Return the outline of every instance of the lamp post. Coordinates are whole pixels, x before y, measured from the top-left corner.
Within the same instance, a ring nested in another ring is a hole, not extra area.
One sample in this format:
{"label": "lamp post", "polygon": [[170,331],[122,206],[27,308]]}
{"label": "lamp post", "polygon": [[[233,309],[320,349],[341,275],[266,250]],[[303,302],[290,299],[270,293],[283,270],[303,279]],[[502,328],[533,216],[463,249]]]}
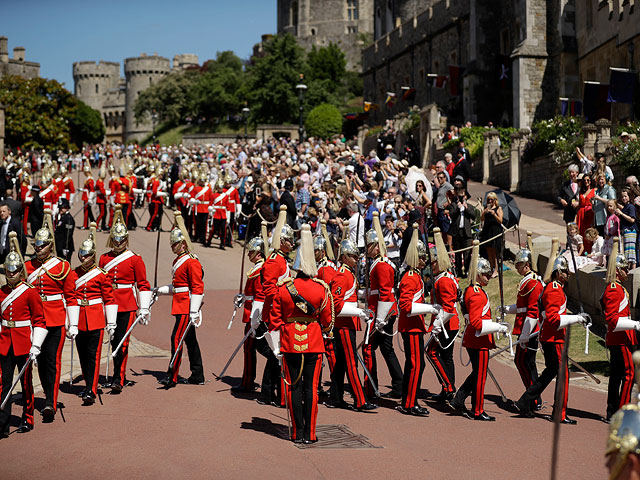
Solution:
{"label": "lamp post", "polygon": [[156,126],[158,119],[158,114],[156,110],[154,109],[151,116],[152,120],[152,124],[153,132],[152,136],[154,146],[156,143]]}
{"label": "lamp post", "polygon": [[295,87],[298,92],[299,102],[299,142],[302,143],[304,139],[303,114],[303,103],[304,97],[307,87],[303,82],[304,78],[304,74],[300,74],[300,79],[298,85]]}
{"label": "lamp post", "polygon": [[245,143],[248,137],[247,132],[247,123],[250,110],[249,108],[245,106],[242,110],[242,112],[244,123],[244,135]]}

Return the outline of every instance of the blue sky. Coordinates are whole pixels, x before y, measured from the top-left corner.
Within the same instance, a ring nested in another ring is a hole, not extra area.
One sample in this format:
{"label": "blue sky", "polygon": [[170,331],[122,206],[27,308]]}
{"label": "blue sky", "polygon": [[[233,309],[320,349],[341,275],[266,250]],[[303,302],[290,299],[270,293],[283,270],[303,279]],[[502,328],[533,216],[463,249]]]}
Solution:
{"label": "blue sky", "polygon": [[10,59],[16,46],[25,46],[27,60],[41,63],[41,77],[56,79],[65,83],[66,88],[73,91],[72,65],[74,61],[104,60],[121,62],[121,69],[125,58],[137,56],[144,52],[150,55],[154,53],[172,59],[176,53],[194,53],[198,55],[200,63],[215,56],[217,51],[232,50],[241,58],[249,58],[254,44],[259,42],[262,34],[276,32],[276,0],[100,0],[0,0],[0,36],[8,36]]}

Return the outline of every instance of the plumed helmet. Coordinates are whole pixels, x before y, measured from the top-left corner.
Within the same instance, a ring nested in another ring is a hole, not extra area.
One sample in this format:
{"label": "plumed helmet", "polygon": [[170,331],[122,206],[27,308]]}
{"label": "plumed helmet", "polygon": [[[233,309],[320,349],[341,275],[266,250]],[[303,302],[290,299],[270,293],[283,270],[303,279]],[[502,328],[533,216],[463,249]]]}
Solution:
{"label": "plumed helmet", "polygon": [[482,275],[484,275],[491,274],[492,270],[491,266],[488,260],[482,257],[479,257],[477,263],[477,274]]}
{"label": "plumed helmet", "polygon": [[23,270],[24,266],[22,259],[19,253],[15,251],[12,251],[6,255],[4,266],[6,272],[10,272],[12,273],[19,270]]}
{"label": "plumed helmet", "polygon": [[378,244],[378,235],[375,229],[371,229],[366,232],[365,236],[365,240],[367,247],[372,244],[374,243]]}
{"label": "plumed helmet", "polygon": [[527,263],[532,266],[532,255],[530,250],[526,248],[522,248],[516,253],[515,258],[514,264],[523,263]]}
{"label": "plumed helmet", "polygon": [[295,243],[294,234],[294,232],[291,226],[287,224],[284,224],[280,233],[280,237],[281,241],[283,240],[287,240],[293,244]]}
{"label": "plumed helmet", "polygon": [[621,254],[617,254],[615,258],[615,265],[616,269],[627,270],[629,269],[629,263],[625,255]]}
{"label": "plumed helmet", "polygon": [[321,251],[325,252],[326,250],[327,243],[323,236],[319,235],[318,235],[314,237],[313,244],[314,251]]}
{"label": "plumed helmet", "polygon": [[172,246],[179,242],[186,240],[180,228],[175,228],[171,230],[170,235],[170,243]]}
{"label": "plumed helmet", "polygon": [[83,169],[83,171],[86,175],[87,174],[91,173],[91,169],[89,165],[85,165]]}
{"label": "plumed helmet", "polygon": [[359,256],[359,251],[355,243],[349,239],[345,239],[340,243],[340,247],[339,252],[340,252],[340,256],[345,255],[350,255]]}
{"label": "plumed helmet", "polygon": [[564,256],[560,256],[555,259],[553,266],[552,273],[555,272],[569,273],[569,265],[567,260]]}
{"label": "plumed helmet", "polygon": [[156,171],[156,175],[159,179],[160,178],[164,175],[164,170],[162,168],[158,168]]}
{"label": "plumed helmet", "polygon": [[417,240],[417,247],[418,255],[420,259],[426,259],[427,257],[427,250],[425,244],[421,240]]}
{"label": "plumed helmet", "polygon": [[615,455],[615,460],[611,469],[610,479],[618,478],[626,463],[628,455],[632,453],[640,456],[640,409],[637,404],[631,403],[624,406],[611,417],[605,455]]}
{"label": "plumed helmet", "polygon": [[78,257],[85,257],[89,255],[95,255],[96,251],[95,237],[96,227],[96,223],[91,221],[90,228],[88,238],[83,241],[80,246],[78,252]]}
{"label": "plumed helmet", "polygon": [[35,246],[39,247],[41,246],[48,245],[52,243],[54,239],[51,232],[48,228],[44,227],[38,230],[35,235]]}
{"label": "plumed helmet", "polygon": [[128,237],[128,231],[125,224],[119,222],[114,224],[112,228],[110,233],[110,237],[117,243],[121,242]]}
{"label": "plumed helmet", "polygon": [[107,174],[107,172],[104,166],[100,168],[99,173],[99,178],[104,180],[106,178]]}
{"label": "plumed helmet", "polygon": [[259,236],[251,239],[247,244],[246,248],[249,253],[254,252],[263,253],[264,246],[264,242],[262,238]]}

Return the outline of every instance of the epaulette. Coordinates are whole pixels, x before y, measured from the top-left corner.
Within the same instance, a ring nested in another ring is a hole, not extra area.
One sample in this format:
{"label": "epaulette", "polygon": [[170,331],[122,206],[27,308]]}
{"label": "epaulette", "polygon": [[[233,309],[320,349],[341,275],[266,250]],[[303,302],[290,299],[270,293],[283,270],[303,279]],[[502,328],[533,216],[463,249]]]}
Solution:
{"label": "epaulette", "polygon": [[474,292],[476,292],[476,293],[480,291],[480,288],[476,285],[474,285],[473,288]]}
{"label": "epaulette", "polygon": [[324,281],[321,279],[316,278],[312,278],[313,281],[320,284],[321,285],[326,289],[330,289],[329,285]]}
{"label": "epaulette", "polygon": [[409,276],[412,276],[416,273],[412,270],[408,270],[410,271],[406,274]]}
{"label": "epaulette", "polygon": [[339,272],[342,273],[343,273],[348,270],[344,265],[340,267]]}
{"label": "epaulette", "polygon": [[190,258],[195,259],[199,258],[194,254],[190,252],[188,252],[188,256],[189,254]]}
{"label": "epaulette", "polygon": [[294,279],[290,277],[289,277],[287,278],[286,278],[277,282],[277,286],[281,286],[287,283],[293,282]]}
{"label": "epaulette", "polygon": [[30,283],[25,280],[22,281],[30,288],[35,288],[35,286],[34,285]]}
{"label": "epaulette", "polygon": [[561,288],[559,284],[554,280],[552,283],[552,288]]}
{"label": "epaulette", "polygon": [[611,284],[610,282],[610,287],[615,289],[616,287],[616,283],[618,282],[612,282]]}
{"label": "epaulette", "polygon": [[278,257],[276,256],[278,256],[276,252],[274,252],[269,255],[269,259],[274,259]]}

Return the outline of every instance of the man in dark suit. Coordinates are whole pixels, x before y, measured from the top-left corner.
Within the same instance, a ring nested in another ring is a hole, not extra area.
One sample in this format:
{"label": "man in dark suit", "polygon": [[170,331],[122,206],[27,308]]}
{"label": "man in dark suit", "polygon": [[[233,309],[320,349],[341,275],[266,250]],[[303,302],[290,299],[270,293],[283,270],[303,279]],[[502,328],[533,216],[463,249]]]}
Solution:
{"label": "man in dark suit", "polygon": [[54,232],[57,256],[70,261],[75,248],[74,247],[73,234],[75,227],[75,222],[72,216],[69,212],[70,207],[69,202],[66,198],[61,198],[58,203],[59,212],[55,226],[55,232]]}
{"label": "man in dark suit", "polygon": [[28,221],[30,225],[31,231],[31,235],[35,237],[35,233],[41,228],[43,222],[44,210],[44,204],[42,199],[39,195],[40,191],[40,187],[37,185],[33,185],[31,192],[33,199],[30,205],[28,216]]}
{"label": "man in dark suit", "polygon": [[461,176],[466,184],[471,176],[471,164],[467,159],[463,150],[459,149],[457,153],[457,158],[455,162],[455,166],[453,169],[453,179],[457,176]]}
{"label": "man in dark suit", "polygon": [[458,153],[462,153],[464,157],[470,165],[472,165],[472,161],[469,150],[465,147],[465,142],[462,140],[460,140],[459,143]]}
{"label": "man in dark suit", "polygon": [[22,254],[24,255],[26,248],[26,240],[23,233],[21,223],[18,218],[13,216],[10,208],[7,203],[3,201],[0,205],[0,263],[4,263],[5,257],[10,252],[9,235],[10,232],[16,232]]}
{"label": "man in dark suit", "polygon": [[[471,197],[466,188],[466,183],[461,175],[454,178],[454,196],[449,207],[449,211],[451,222],[449,233],[452,237],[452,245],[454,250],[459,250],[471,246],[473,237],[471,227],[477,217],[477,210],[466,201]],[[471,250],[467,250],[455,254],[455,265],[457,276],[463,278],[467,277],[469,269],[471,257]],[[465,271],[463,274],[463,258]]]}
{"label": "man in dark suit", "polygon": [[13,189],[10,188],[6,190],[6,194],[4,200],[4,201],[9,207],[11,211],[11,215],[20,221],[22,220],[23,212],[22,205],[20,201],[15,200],[14,196]]}
{"label": "man in dark suit", "polygon": [[580,189],[577,181],[579,172],[578,166],[574,164],[568,166],[569,180],[563,183],[558,197],[558,201],[564,207],[563,219],[565,223],[574,222],[577,213],[578,200]]}
{"label": "man in dark suit", "polygon": [[288,225],[295,229],[298,229],[297,222],[297,212],[295,203],[295,199],[291,193],[293,189],[293,180],[289,177],[285,182],[285,190],[282,194],[280,198],[280,204],[287,206],[287,218],[286,220]]}

